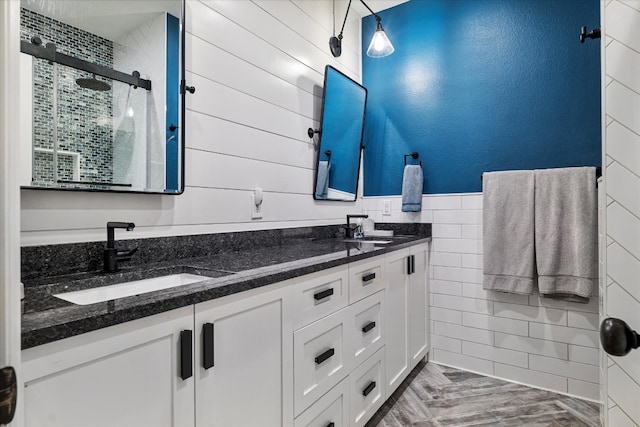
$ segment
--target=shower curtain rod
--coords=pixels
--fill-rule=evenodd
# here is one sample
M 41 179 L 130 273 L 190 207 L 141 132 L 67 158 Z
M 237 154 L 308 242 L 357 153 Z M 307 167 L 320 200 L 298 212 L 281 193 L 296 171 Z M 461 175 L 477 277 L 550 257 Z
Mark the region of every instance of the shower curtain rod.
M 80 70 L 85 71 L 134 86 L 134 88 L 140 87 L 150 91 L 152 81 L 140 78 L 140 73 L 134 70 L 132 74 L 127 74 L 116 70 L 67 55 L 56 51 L 56 45 L 52 43 L 48 43 L 43 47 L 41 40 L 37 37 L 33 37 L 31 42 L 22 40 L 21 43 L 21 52 L 39 58 L 54 62 Z

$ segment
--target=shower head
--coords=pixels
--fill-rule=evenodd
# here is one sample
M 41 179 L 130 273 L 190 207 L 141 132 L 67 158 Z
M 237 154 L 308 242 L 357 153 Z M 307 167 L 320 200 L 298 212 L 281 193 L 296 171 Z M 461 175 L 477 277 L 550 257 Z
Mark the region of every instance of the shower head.
M 80 78 L 76 79 L 76 82 L 80 87 L 93 90 L 100 91 L 107 91 L 111 89 L 111 86 L 105 82 L 96 79 L 95 73 L 92 78 Z

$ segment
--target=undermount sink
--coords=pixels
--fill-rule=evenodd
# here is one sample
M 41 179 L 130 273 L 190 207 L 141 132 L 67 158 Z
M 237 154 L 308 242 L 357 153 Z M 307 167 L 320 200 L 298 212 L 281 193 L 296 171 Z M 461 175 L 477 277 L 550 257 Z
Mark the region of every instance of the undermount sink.
M 186 273 L 181 273 L 147 279 L 131 281 L 112 285 L 92 288 L 83 290 L 57 294 L 53 296 L 78 305 L 87 305 L 125 297 L 137 295 L 165 289 L 201 282 L 211 278 L 211 277 Z
M 382 244 L 387 244 L 393 242 L 390 240 L 381 240 L 363 239 L 348 238 L 340 240 L 345 243 L 357 243 Z

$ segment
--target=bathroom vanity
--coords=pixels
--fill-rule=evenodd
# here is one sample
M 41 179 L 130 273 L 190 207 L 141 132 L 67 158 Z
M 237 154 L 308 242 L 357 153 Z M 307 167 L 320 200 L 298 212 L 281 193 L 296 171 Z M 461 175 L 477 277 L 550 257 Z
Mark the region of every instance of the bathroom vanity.
M 208 278 L 194 284 L 87 305 L 76 305 L 52 296 L 64 286 L 77 289 L 79 281 L 27 287 L 26 308 L 30 298 L 39 298 L 38 308 L 25 309 L 23 335 L 23 375 L 25 386 L 26 426 L 69 426 L 80 425 L 131 426 L 363 426 L 428 352 L 427 273 L 430 237 L 424 235 L 390 239 L 386 244 L 348 243 L 333 239 L 284 242 L 279 246 L 183 260 L 177 265 L 159 264 L 161 272 L 189 271 L 205 275 L 218 268 L 220 277 Z M 272 260 L 259 258 L 270 252 Z M 139 270 L 117 274 L 141 274 Z M 243 264 L 250 267 L 244 270 L 235 267 Z

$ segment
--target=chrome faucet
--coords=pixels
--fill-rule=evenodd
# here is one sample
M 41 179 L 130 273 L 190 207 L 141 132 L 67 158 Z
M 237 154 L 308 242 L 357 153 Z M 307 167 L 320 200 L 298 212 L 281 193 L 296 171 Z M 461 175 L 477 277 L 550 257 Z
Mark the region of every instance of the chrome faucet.
M 138 247 L 128 250 L 118 251 L 115 244 L 115 229 L 118 228 L 125 229 L 129 232 L 135 228 L 135 223 L 119 222 L 107 222 L 107 243 L 103 255 L 104 263 L 103 272 L 114 272 L 118 270 L 118 261 L 126 261 L 130 260 L 133 254 L 137 251 Z
M 363 238 L 362 229 L 360 225 L 355 225 L 355 230 L 352 234 L 352 226 L 350 222 L 351 218 L 361 218 L 365 219 L 369 216 L 365 214 L 355 214 L 353 215 L 346 215 L 346 221 L 347 221 L 345 233 L 346 238 Z

